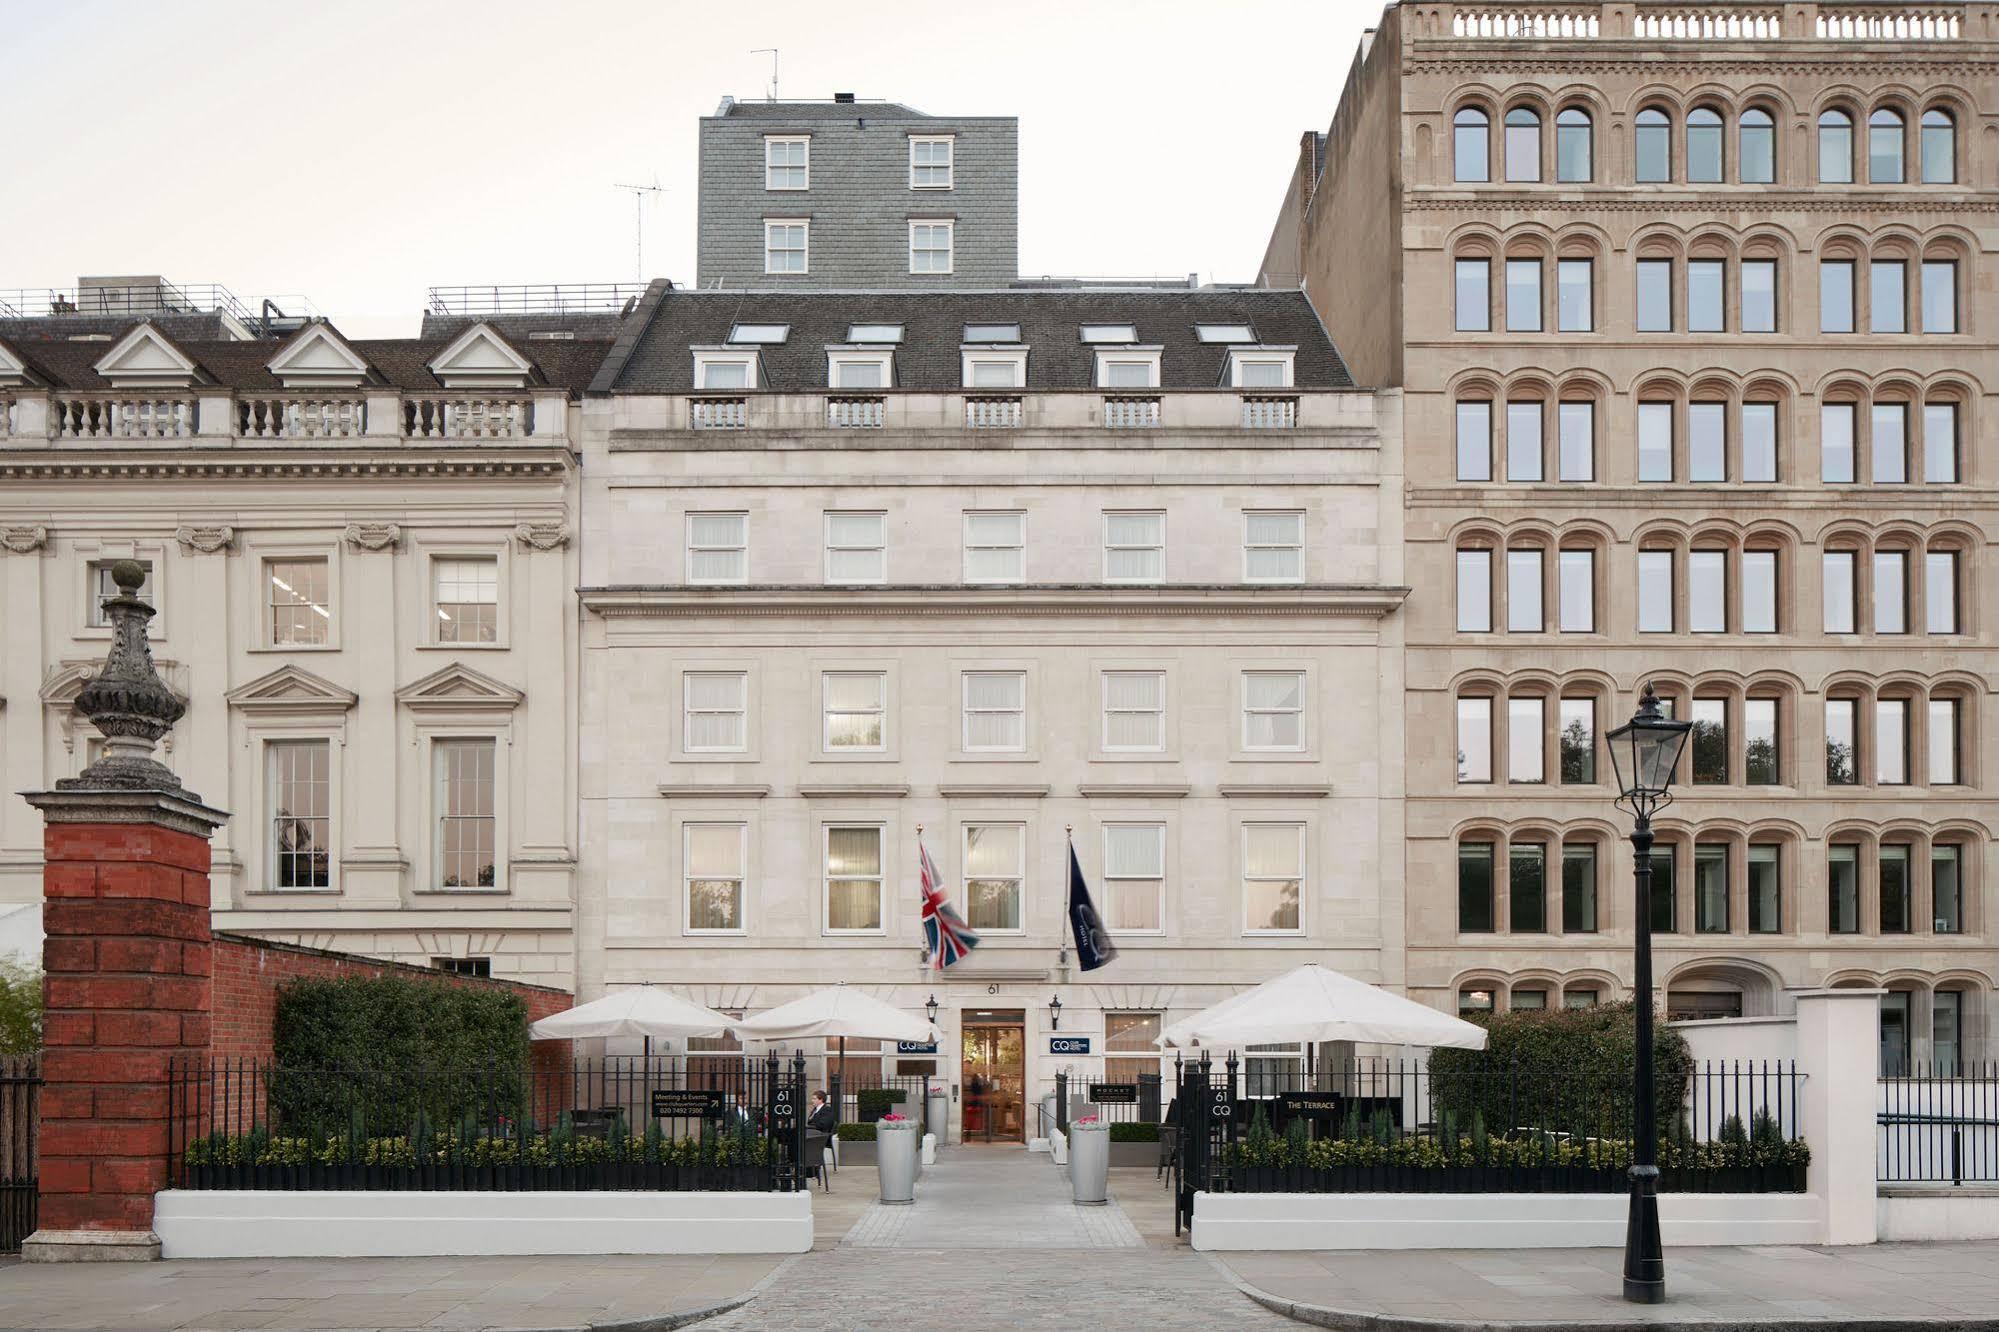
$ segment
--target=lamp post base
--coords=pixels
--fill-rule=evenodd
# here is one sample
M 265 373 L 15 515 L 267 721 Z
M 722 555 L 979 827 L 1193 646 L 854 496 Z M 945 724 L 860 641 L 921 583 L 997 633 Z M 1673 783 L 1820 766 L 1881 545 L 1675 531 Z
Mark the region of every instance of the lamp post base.
M 1665 1299 L 1665 1286 L 1663 1278 L 1655 1281 L 1642 1281 L 1628 1277 L 1624 1279 L 1624 1297 L 1627 1302 L 1645 1304 L 1662 1304 Z
M 1659 1304 L 1665 1300 L 1664 1265 L 1656 1189 L 1659 1173 L 1656 1166 L 1640 1165 L 1631 1167 L 1631 1190 L 1627 1229 L 1623 1283 L 1625 1300 L 1632 1303 Z

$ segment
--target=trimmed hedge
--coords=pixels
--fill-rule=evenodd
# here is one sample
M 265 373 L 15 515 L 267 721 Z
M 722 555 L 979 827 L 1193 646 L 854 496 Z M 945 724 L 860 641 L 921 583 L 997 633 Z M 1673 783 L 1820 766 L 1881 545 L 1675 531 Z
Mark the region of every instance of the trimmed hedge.
M 862 1123 L 842 1123 L 838 1125 L 837 1133 L 841 1141 L 865 1141 L 872 1142 L 877 1140 L 877 1127 L 874 1121 Z
M 1155 1123 L 1113 1121 L 1109 1126 L 1109 1141 L 1114 1142 L 1157 1142 L 1159 1138 L 1159 1125 Z
M 859 1118 L 870 1123 L 876 1121 L 901 1105 L 906 1099 L 906 1090 L 897 1088 L 865 1088 L 856 1092 L 857 1112 Z
M 1475 1020 L 1488 1029 L 1486 1050 L 1436 1049 L 1430 1054 L 1429 1075 L 1436 1117 L 1468 1126 L 1476 1116 L 1496 1134 L 1524 1127 L 1602 1136 L 1624 1136 L 1630 1134 L 1630 1086 L 1635 1057 L 1635 1009 L 1630 1001 L 1580 1009 L 1523 1010 Z M 1695 1064 L 1683 1035 L 1660 1023 L 1654 1033 L 1655 1108 L 1663 1137 L 1676 1124 Z

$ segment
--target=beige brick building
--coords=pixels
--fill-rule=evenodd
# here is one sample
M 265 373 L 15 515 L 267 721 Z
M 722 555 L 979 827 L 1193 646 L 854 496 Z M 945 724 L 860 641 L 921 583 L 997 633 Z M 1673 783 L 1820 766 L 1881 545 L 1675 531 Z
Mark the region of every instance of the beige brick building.
M 1801 987 L 1881 982 L 1885 1063 L 1986 1057 L 1995 963 L 1988 920 L 1993 754 L 1985 719 L 1997 613 L 1986 550 L 1998 514 L 1991 430 L 1999 162 L 1999 8 L 1989 5 L 1676 4 L 1394 5 L 1362 45 L 1328 134 L 1307 136 L 1263 266 L 1266 282 L 1305 284 L 1359 383 L 1406 390 L 1408 958 L 1410 990 L 1469 1008 L 1585 1003 L 1625 994 L 1631 962 L 1631 864 L 1600 735 L 1629 716 L 1645 679 L 1699 726 L 1659 843 L 1658 972 L 1676 1016 L 1783 1013 Z

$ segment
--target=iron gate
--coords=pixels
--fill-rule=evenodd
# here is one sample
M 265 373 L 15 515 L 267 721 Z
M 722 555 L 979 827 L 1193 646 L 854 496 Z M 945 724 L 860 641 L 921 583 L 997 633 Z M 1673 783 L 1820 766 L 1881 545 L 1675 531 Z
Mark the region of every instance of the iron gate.
M 1242 1130 L 1242 1110 L 1237 1055 L 1231 1050 L 1224 1065 L 1217 1068 L 1205 1053 L 1199 1061 L 1178 1064 L 1173 1117 L 1178 1133 L 1174 1164 L 1175 1234 L 1190 1226 L 1197 1192 L 1226 1190 L 1233 1167 L 1232 1147 Z
M 38 1213 L 38 1098 L 41 1079 L 37 1058 L 30 1056 L 0 1060 L 0 1253 L 18 1253 L 24 1239 L 36 1229 Z

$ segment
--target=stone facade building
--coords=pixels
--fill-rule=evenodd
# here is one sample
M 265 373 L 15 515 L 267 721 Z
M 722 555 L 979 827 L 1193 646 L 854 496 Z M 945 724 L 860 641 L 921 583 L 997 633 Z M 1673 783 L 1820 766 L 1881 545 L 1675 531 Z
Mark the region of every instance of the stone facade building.
M 1413 992 L 1468 1009 L 1582 1004 L 1627 993 L 1633 906 L 1627 820 L 1613 811 L 1602 733 L 1627 718 L 1646 679 L 1697 727 L 1657 852 L 1656 945 L 1668 1010 L 1682 1017 L 1788 1012 L 1791 990 L 1852 982 L 1885 985 L 1881 1058 L 1888 1067 L 1990 1056 L 1993 977 L 1991 676 L 1999 637 L 1988 549 L 1999 515 L 1992 460 L 1999 188 L 1999 15 L 1985 4 L 1635 4 L 1619 1 L 1531 6 L 1413 3 L 1392 6 L 1361 47 L 1329 132 L 1306 136 L 1263 266 L 1272 283 L 1303 282 L 1358 379 L 1406 393 L 1408 610 L 1408 978 Z
M 863 102 L 843 93 L 831 102 L 738 102 L 730 98 L 700 123 L 697 276 L 700 287 L 784 289 L 847 287 L 940 289 L 1003 285 L 1016 279 L 1018 266 L 1018 121 L 1009 117 L 934 117 L 894 103 Z
M 1019 1138 L 1057 1069 L 1125 1078 L 1163 1066 L 1152 1040 L 1166 1021 L 1309 958 L 1392 984 L 1401 981 L 1399 394 L 1359 392 L 1300 294 L 1238 289 L 1091 289 L 789 294 L 672 290 L 656 283 L 597 379 L 584 411 L 580 992 L 666 978 L 715 1008 L 755 1011 L 843 980 L 915 1013 L 934 995 L 946 1041 L 938 1053 L 849 1048 L 850 1080 L 934 1071 L 981 1100 L 962 1130 Z M 918 839 L 984 945 L 940 976 L 923 965 Z M 1069 837 L 1121 956 L 1101 973 L 1076 969 L 1065 915 Z M 1292 1048 L 1259 1052 L 1267 1068 L 1300 1058 Z

